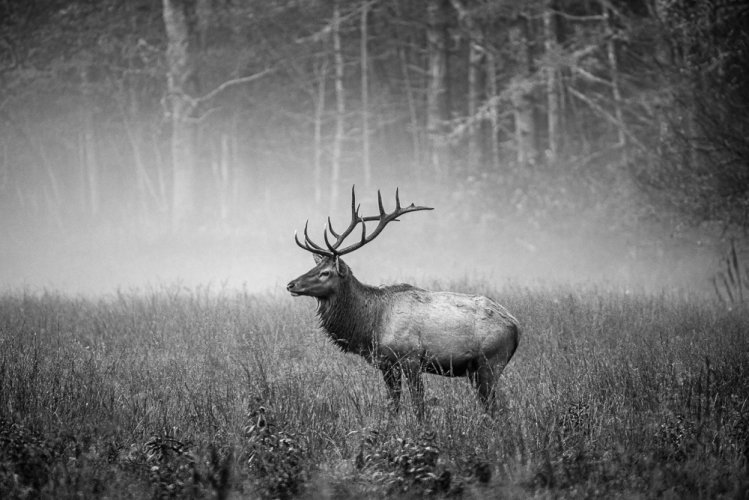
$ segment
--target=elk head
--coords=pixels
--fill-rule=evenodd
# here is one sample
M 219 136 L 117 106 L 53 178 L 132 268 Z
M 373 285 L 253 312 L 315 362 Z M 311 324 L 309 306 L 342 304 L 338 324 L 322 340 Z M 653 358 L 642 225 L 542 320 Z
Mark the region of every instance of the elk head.
M 302 295 L 320 298 L 329 297 L 339 288 L 341 280 L 346 278 L 350 272 L 348 266 L 339 259 L 313 254 L 316 265 L 306 273 L 289 283 L 287 287 L 292 296 L 298 296 Z
M 289 283 L 286 288 L 293 296 L 304 295 L 320 298 L 325 298 L 332 295 L 339 289 L 341 281 L 347 279 L 351 274 L 350 269 L 339 257 L 352 252 L 372 241 L 380 234 L 387 224 L 393 221 L 398 221 L 398 217 L 410 212 L 434 209 L 430 207 L 416 206 L 412 204 L 406 207 L 402 207 L 399 198 L 398 188 L 396 191 L 396 207 L 394 211 L 389 213 L 385 211 L 379 189 L 378 196 L 379 215 L 371 216 L 361 216 L 359 212 L 360 206 L 356 204 L 355 189 L 352 185 L 351 220 L 347 228 L 339 233 L 334 230 L 329 216 L 323 235 L 325 246 L 319 245 L 310 239 L 308 232 L 308 220 L 304 228 L 304 243 L 300 242 L 296 231 L 294 236 L 296 244 L 303 249 L 313 254 L 316 264 L 311 270 Z M 360 240 L 348 246 L 341 248 L 344 241 L 354 230 L 361 223 L 361 236 Z M 377 225 L 371 233 L 367 233 L 366 222 L 377 221 Z M 329 234 L 336 240 L 331 243 Z

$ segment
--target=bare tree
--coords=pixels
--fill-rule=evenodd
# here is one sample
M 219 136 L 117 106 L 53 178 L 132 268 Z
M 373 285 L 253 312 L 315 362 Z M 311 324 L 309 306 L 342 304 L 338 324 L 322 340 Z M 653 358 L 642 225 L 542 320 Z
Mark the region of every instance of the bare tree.
M 195 183 L 195 158 L 193 144 L 196 123 L 200 121 L 199 117 L 192 116 L 202 107 L 213 101 L 217 96 L 231 87 L 254 81 L 272 72 L 267 69 L 251 75 L 234 78 L 224 81 L 205 94 L 197 96 L 193 78 L 194 64 L 191 57 L 189 44 L 191 37 L 191 17 L 196 16 L 203 20 L 197 26 L 205 25 L 210 15 L 210 4 L 204 0 L 196 4 L 183 0 L 163 0 L 163 18 L 167 36 L 167 93 L 168 115 L 171 126 L 170 149 L 171 154 L 172 188 L 171 224 L 173 230 L 179 229 L 194 209 Z M 196 13 L 189 10 L 199 8 L 200 12 Z
M 422 166 L 424 159 L 422 133 L 423 128 L 420 119 L 419 108 L 417 100 L 417 93 L 422 88 L 421 79 L 422 72 L 414 79 L 412 76 L 412 71 L 411 67 L 415 65 L 413 61 L 413 48 L 414 44 L 411 32 L 405 32 L 403 39 L 398 39 L 397 48 L 398 62 L 408 108 L 408 131 L 411 139 L 413 159 L 415 165 Z M 402 19 L 403 15 L 400 2 L 394 2 L 393 7 L 397 17 Z M 396 36 L 400 35 L 399 31 L 395 31 Z
M 323 152 L 324 150 L 322 132 L 325 112 L 326 100 L 326 84 L 328 69 L 328 60 L 327 55 L 323 54 L 315 59 L 313 70 L 315 77 L 316 92 L 312 93 L 312 98 L 314 102 L 314 111 L 313 134 L 314 147 L 313 176 L 314 194 L 315 204 L 319 206 L 322 201 L 322 190 Z
M 342 156 L 342 152 L 345 130 L 345 98 L 343 81 L 344 75 L 344 64 L 341 43 L 341 16 L 340 1 L 336 0 L 334 6 L 333 19 L 331 25 L 331 29 L 333 44 L 335 76 L 336 114 L 335 129 L 335 134 L 333 139 L 331 165 L 331 188 L 330 205 L 332 210 L 336 207 L 339 194 L 340 175 Z
M 553 0 L 547 0 L 543 14 L 544 34 L 544 42 L 546 57 L 546 68 L 547 126 L 548 140 L 547 159 L 552 162 L 556 161 L 560 148 L 560 136 L 559 131 L 561 118 L 560 113 L 559 74 L 558 62 L 560 58 L 557 39 L 557 32 L 554 12 L 555 8 Z
M 370 140 L 369 119 L 369 80 L 368 76 L 369 68 L 368 39 L 369 35 L 368 28 L 369 0 L 362 0 L 361 10 L 360 27 L 361 34 L 360 43 L 361 75 L 362 126 L 362 161 L 365 187 L 368 189 L 371 184 Z
M 486 54 L 486 82 L 487 102 L 489 119 L 491 126 L 491 136 L 490 140 L 491 156 L 491 164 L 494 169 L 499 169 L 500 165 L 500 142 L 499 144 L 500 132 L 499 99 L 499 94 L 497 82 L 497 58 L 492 50 L 488 50 Z
M 80 73 L 81 79 L 81 91 L 85 104 L 82 110 L 83 128 L 80 141 L 80 164 L 83 171 L 82 180 L 82 187 L 85 194 L 84 199 L 89 212 L 93 217 L 98 214 L 100 206 L 100 175 L 96 144 L 96 137 L 94 119 L 94 110 L 95 106 L 92 97 L 92 92 L 90 78 L 91 65 L 83 63 Z
M 180 0 L 163 0 L 163 15 L 167 38 L 167 98 L 171 128 L 170 153 L 171 151 L 172 192 L 171 221 L 173 229 L 177 229 L 192 210 L 194 190 L 194 161 L 191 138 L 193 130 L 189 119 L 192 106 L 189 100 L 186 87 L 192 72 L 189 54 L 189 32 L 187 4 Z
M 451 4 L 458 14 L 459 20 L 467 32 L 469 40 L 468 69 L 468 88 L 467 105 L 468 123 L 466 131 L 468 143 L 467 159 L 469 170 L 473 171 L 478 168 L 481 154 L 480 131 L 480 119 L 477 115 L 480 107 L 480 99 L 482 95 L 482 82 L 480 78 L 486 51 L 483 31 L 465 4 L 463 0 L 451 0 Z M 491 75 L 486 78 L 494 77 Z
M 535 162 L 536 156 L 535 146 L 536 132 L 536 126 L 533 111 L 533 95 L 535 84 L 532 57 L 530 46 L 530 21 L 526 15 L 519 14 L 510 30 L 510 45 L 515 56 L 516 70 L 510 84 L 509 92 L 513 111 L 515 134 L 516 156 L 517 162 L 522 165 Z
M 427 112 L 426 127 L 429 140 L 430 158 L 430 165 L 438 177 L 442 177 L 447 173 L 448 163 L 448 147 L 445 135 L 445 126 L 448 116 L 447 93 L 447 57 L 446 0 L 428 0 L 427 7 L 427 50 L 428 66 L 427 73 L 428 77 L 427 86 Z
M 622 108 L 622 99 L 616 43 L 616 36 L 612 21 L 610 9 L 606 0 L 601 0 L 601 5 L 605 27 L 606 39 L 607 57 L 609 65 L 612 94 L 616 119 L 617 123 L 618 145 L 622 147 L 625 155 L 627 150 L 627 138 L 623 113 Z

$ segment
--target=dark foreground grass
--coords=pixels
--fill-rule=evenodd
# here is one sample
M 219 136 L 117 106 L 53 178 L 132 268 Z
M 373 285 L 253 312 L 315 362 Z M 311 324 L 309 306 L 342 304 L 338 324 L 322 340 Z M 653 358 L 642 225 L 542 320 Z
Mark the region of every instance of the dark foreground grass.
M 749 314 L 674 296 L 647 296 L 591 290 L 493 290 L 486 285 L 453 283 L 454 287 L 496 296 L 519 318 L 523 331 L 520 348 L 502 378 L 503 410 L 495 419 L 485 417 L 466 381 L 427 376 L 428 417 L 419 425 L 407 404 L 400 416 L 388 418 L 384 385 L 378 372 L 358 358 L 335 350 L 316 327 L 313 301 L 283 297 L 172 289 L 146 293 L 126 293 L 96 301 L 51 294 L 10 293 L 0 297 L 0 497 L 5 498 L 292 498 L 456 497 L 461 498 L 595 497 L 746 498 L 749 485 Z

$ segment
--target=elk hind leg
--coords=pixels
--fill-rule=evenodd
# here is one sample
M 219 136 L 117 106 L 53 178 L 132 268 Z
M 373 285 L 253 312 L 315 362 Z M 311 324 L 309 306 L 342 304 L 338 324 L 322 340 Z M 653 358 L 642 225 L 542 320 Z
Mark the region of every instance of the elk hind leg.
M 400 406 L 400 402 L 402 390 L 402 372 L 400 366 L 396 365 L 390 365 L 381 368 L 388 392 L 390 409 L 394 413 L 398 413 Z
M 484 362 L 479 364 L 476 368 L 469 373 L 469 377 L 477 391 L 480 399 L 487 412 L 493 413 L 496 408 L 496 381 L 501 370 L 494 370 L 488 363 Z

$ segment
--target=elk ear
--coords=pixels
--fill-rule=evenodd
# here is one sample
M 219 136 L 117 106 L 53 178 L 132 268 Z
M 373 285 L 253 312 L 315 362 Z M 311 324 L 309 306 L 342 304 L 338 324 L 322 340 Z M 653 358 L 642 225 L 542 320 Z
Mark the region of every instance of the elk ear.
M 350 270 L 346 264 L 339 258 L 336 258 L 336 270 L 340 277 L 345 277 L 349 274 Z
M 315 253 L 312 253 L 313 257 L 316 264 L 319 264 L 323 259 L 323 257 L 322 256 Z

